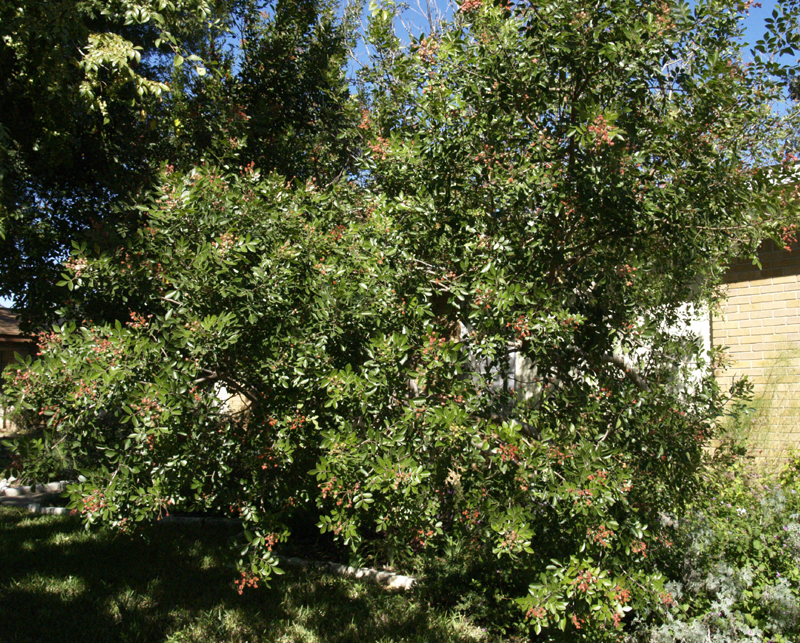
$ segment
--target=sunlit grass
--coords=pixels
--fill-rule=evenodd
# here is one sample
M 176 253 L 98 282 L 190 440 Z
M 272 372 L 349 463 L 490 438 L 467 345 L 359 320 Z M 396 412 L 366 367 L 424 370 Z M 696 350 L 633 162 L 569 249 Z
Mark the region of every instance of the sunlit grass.
M 434 610 L 415 592 L 392 593 L 365 582 L 289 567 L 285 575 L 273 579 L 271 588 L 260 587 L 240 595 L 233 588 L 236 572 L 231 565 L 230 546 L 235 530 L 227 527 L 187 525 L 161 525 L 135 537 L 86 532 L 76 519 L 52 516 L 34 517 L 17 509 L 0 506 L 0 640 L 4 643 L 118 641 L 210 642 L 361 643 L 421 642 L 429 643 L 491 642 L 482 630 L 464 619 Z

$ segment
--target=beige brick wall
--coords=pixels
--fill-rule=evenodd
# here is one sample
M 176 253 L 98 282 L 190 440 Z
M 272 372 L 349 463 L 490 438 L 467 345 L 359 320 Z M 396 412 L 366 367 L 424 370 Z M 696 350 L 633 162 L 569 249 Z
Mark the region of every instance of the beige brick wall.
M 750 261 L 733 265 L 726 277 L 727 300 L 712 321 L 712 340 L 715 346 L 726 346 L 731 364 L 728 370 L 718 375 L 721 385 L 728 386 L 734 377 L 745 375 L 754 383 L 756 412 L 744 426 L 749 431 L 753 453 L 757 458 L 771 461 L 786 456 L 790 450 L 800 448 L 800 246 L 787 251 L 770 242 L 764 246 L 759 254 L 761 270 Z

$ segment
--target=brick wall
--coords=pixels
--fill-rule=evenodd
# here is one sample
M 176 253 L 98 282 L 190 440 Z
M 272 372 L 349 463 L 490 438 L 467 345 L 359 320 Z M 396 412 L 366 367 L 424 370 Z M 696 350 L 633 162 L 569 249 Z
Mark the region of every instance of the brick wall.
M 727 387 L 735 376 L 747 375 L 754 384 L 756 413 L 745 423 L 745 429 L 750 433 L 753 455 L 760 459 L 771 461 L 786 455 L 790 449 L 800 449 L 800 296 L 800 246 L 788 251 L 768 242 L 759 253 L 761 269 L 747 261 L 732 266 L 725 279 L 728 299 L 711 322 L 711 336 L 715 346 L 727 346 L 731 364 L 729 369 L 719 375 L 720 384 Z

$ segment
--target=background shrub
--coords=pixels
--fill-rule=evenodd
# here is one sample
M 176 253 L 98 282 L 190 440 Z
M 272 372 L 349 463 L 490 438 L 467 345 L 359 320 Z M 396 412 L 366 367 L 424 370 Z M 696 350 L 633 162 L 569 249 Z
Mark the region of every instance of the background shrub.
M 681 518 L 673 523 L 674 538 L 663 541 L 654 553 L 654 564 L 666 572 L 664 613 L 641 615 L 642 623 L 650 619 L 657 624 L 640 625 L 635 640 L 662 643 L 677 643 L 745 641 L 773 642 L 797 641 L 800 630 L 800 485 L 797 480 L 799 459 L 794 459 L 780 471 L 772 473 L 756 470 L 752 462 L 742 461 L 726 467 L 712 480 L 706 493 L 698 497 Z

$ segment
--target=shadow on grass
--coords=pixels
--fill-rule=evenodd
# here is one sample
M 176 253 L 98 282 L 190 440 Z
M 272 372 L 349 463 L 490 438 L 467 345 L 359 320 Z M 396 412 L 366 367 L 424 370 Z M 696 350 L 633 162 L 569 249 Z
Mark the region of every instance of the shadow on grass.
M 232 586 L 237 574 L 229 563 L 233 558 L 229 545 L 236 532 L 229 527 L 172 525 L 151 527 L 142 536 L 128 537 L 86 532 L 76 519 L 30 515 L 15 509 L 0 508 L 0 639 L 3 643 L 119 641 L 226 641 L 314 642 L 451 641 L 485 640 L 480 630 L 427 609 L 410 594 L 395 594 L 358 581 L 325 575 L 319 572 L 288 569 L 285 575 L 273 578 L 271 588 L 258 588 L 239 595 Z

